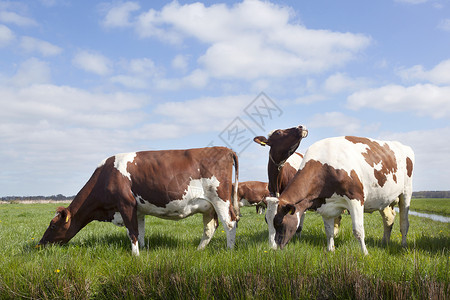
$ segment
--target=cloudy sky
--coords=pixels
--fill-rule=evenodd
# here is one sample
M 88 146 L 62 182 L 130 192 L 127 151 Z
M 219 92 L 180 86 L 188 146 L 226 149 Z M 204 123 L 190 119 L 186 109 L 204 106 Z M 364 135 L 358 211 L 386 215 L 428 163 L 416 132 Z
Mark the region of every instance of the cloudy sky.
M 0 195 L 75 195 L 103 159 L 117 153 L 143 150 L 192 148 L 213 145 L 229 146 L 239 152 L 241 180 L 267 180 L 266 169 L 269 150 L 250 141 L 254 135 L 265 135 L 273 129 L 305 124 L 310 133 L 300 146 L 301 153 L 317 140 L 337 135 L 360 135 L 379 139 L 398 140 L 413 147 L 416 153 L 415 190 L 450 190 L 450 1 L 444 0 L 324 1 L 202 1 L 136 1 L 40 0 L 36 1 L 0 1 Z

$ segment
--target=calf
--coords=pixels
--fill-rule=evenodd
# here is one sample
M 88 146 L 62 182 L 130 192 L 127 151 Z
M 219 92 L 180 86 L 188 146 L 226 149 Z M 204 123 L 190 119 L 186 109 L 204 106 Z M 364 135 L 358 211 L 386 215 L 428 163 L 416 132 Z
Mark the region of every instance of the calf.
M 360 243 L 361 249 L 364 254 L 368 254 L 364 240 L 364 232 L 363 213 L 379 210 L 383 217 L 386 242 L 389 241 L 392 225 L 388 219 L 393 205 L 398 202 L 400 214 L 400 229 L 402 236 L 402 245 L 406 247 L 406 238 L 409 226 L 408 214 L 412 192 L 412 177 L 414 161 L 414 154 L 412 149 L 397 142 L 386 142 L 360 137 L 346 136 L 321 140 L 310 146 L 306 153 L 300 169 L 290 184 L 278 198 L 268 197 L 268 212 L 275 214 L 273 218 L 273 225 L 276 231 L 275 242 L 281 249 L 287 244 L 294 234 L 300 221 L 299 215 L 308 209 L 316 210 L 323 217 L 327 239 L 327 250 L 334 251 L 333 226 L 333 220 L 342 213 L 343 209 L 347 209 L 351 215 L 354 235 Z
M 258 181 L 248 181 L 244 182 L 240 182 L 238 188 L 238 199 L 241 206 L 256 206 L 256 212 L 260 214 L 262 213 L 267 205 L 266 204 L 265 198 L 269 196 L 268 185 L 267 183 Z
M 66 243 L 87 224 L 94 220 L 111 222 L 117 225 L 124 225 L 127 229 L 134 255 L 139 255 L 139 247 L 144 245 L 145 225 L 145 214 L 173 220 L 183 219 L 197 213 L 203 214 L 204 234 L 197 249 L 204 249 L 211 239 L 218 225 L 218 218 L 223 223 L 227 236 L 227 247 L 233 248 L 235 241 L 236 227 L 239 216 L 239 205 L 237 201 L 238 175 L 238 158 L 232 150 L 222 147 L 181 150 L 149 151 L 119 154 L 104 160 L 97 168 L 91 177 L 67 208 L 60 207 L 40 241 L 42 245 L 49 243 Z M 232 181 L 233 163 L 235 171 L 235 188 L 232 192 Z

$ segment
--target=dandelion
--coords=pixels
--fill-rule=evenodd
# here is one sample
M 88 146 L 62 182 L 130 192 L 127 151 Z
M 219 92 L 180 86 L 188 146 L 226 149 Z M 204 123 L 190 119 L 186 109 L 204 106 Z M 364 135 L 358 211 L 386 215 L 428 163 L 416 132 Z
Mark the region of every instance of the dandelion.
M 220 231 L 223 233 L 224 233 L 224 230 Z
M 269 252 L 265 250 L 264 253 L 265 253 Z
M 34 240 L 36 238 L 33 237 L 30 239 Z
M 60 273 L 60 269 L 56 269 L 55 272 L 56 273 Z

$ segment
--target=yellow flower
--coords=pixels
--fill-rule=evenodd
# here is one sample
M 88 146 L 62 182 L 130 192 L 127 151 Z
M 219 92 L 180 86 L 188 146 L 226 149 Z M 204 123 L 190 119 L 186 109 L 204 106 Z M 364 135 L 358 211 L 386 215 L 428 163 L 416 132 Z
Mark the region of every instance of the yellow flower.
M 35 237 L 31 238 L 33 240 L 36 238 L 33 238 Z
M 223 229 L 221 232 L 224 233 Z
M 264 251 L 264 253 L 267 253 L 269 251 Z
M 61 270 L 57 269 L 56 268 L 55 273 L 59 273 L 60 271 Z

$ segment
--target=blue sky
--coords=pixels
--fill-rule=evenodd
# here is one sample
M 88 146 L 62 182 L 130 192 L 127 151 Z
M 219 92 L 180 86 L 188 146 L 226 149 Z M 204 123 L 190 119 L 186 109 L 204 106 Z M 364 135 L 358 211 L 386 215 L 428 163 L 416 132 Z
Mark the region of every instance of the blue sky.
M 91 1 L 41 0 L 37 1 L 0 1 L 0 195 L 75 195 L 103 159 L 117 153 L 145 150 L 178 149 L 220 145 L 233 147 L 240 155 L 240 180 L 267 180 L 266 170 L 268 150 L 250 141 L 254 135 L 265 135 L 273 129 L 305 125 L 310 135 L 302 141 L 298 151 L 304 152 L 316 140 L 339 135 L 356 135 L 389 140 L 398 140 L 413 147 L 416 154 L 414 190 L 449 190 L 450 183 L 450 1 L 429 0 L 339 1 L 188 1 Z

